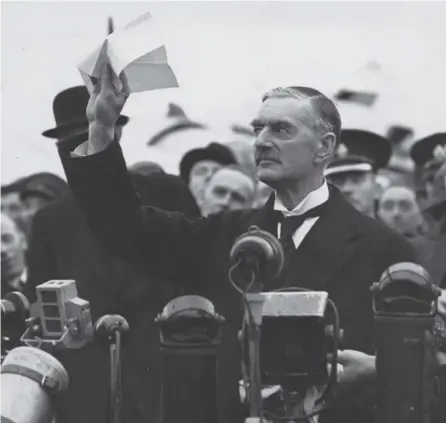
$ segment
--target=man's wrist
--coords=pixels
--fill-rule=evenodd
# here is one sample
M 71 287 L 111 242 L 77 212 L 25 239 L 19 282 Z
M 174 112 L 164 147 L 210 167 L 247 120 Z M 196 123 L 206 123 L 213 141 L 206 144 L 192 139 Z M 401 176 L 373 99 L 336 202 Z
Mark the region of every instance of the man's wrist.
M 89 124 L 89 144 L 92 150 L 90 153 L 93 153 L 101 151 L 108 147 L 114 140 L 115 132 L 115 125 L 105 125 L 100 122 L 94 121 Z

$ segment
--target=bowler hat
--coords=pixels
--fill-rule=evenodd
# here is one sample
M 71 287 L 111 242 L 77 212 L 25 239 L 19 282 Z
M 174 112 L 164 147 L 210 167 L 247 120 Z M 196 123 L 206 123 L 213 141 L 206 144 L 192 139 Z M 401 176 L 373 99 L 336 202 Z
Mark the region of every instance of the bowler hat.
M 86 87 L 84 86 L 76 86 L 67 89 L 57 94 L 53 102 L 53 111 L 56 123 L 56 127 L 43 132 L 42 135 L 46 137 L 56 139 L 63 134 L 63 131 L 77 126 L 81 124 L 88 124 L 86 114 L 86 110 L 90 96 Z M 118 118 L 117 125 L 124 126 L 130 120 L 127 116 L 122 115 Z
M 325 172 L 325 176 L 338 173 L 358 171 L 361 172 L 376 171 L 386 166 L 391 156 L 392 151 L 390 141 L 384 137 L 375 133 L 358 129 L 346 129 L 341 132 L 341 139 L 335 157 L 328 166 Z
M 206 160 L 214 161 L 223 165 L 236 164 L 237 162 L 235 157 L 230 148 L 222 144 L 216 142 L 212 142 L 207 146 L 203 148 L 192 149 L 185 154 L 181 160 L 180 165 L 180 176 L 187 184 L 189 180 L 190 171 L 196 163 Z

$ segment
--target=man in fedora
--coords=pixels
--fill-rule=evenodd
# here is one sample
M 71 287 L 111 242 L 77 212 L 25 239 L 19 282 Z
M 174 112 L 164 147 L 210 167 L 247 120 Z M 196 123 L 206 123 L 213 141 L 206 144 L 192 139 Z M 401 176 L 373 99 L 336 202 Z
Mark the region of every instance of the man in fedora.
M 157 344 L 158 335 L 153 322 L 157 314 L 167 302 L 183 292 L 165 280 L 161 283 L 150 271 L 142 272 L 107 252 L 97 241 L 89 229 L 79 205 L 71 194 L 39 211 L 34 216 L 29 246 L 29 279 L 25 294 L 33 302 L 36 298 L 35 286 L 52 279 L 75 279 L 79 297 L 90 301 L 93 322 L 105 314 L 121 314 L 128 320 L 131 330 L 128 334 L 123 352 L 123 413 L 138 422 L 155 421 L 157 412 L 160 382 L 160 355 Z M 70 386 L 67 391 L 57 396 L 54 402 L 57 423 L 106 423 L 108 407 L 109 363 L 108 348 L 95 341 L 81 349 L 61 351 L 55 354 L 70 374 Z M 57 141 L 59 151 L 72 148 L 71 145 L 88 139 L 88 125 L 85 112 L 89 97 L 86 87 L 79 86 L 67 89 L 56 96 L 53 107 L 57 126 L 42 134 Z M 160 174 L 145 176 L 132 172 L 132 180 L 144 204 L 155 206 L 168 211 L 179 211 L 191 218 L 199 215 L 199 210 L 189 190 L 178 176 Z M 122 115 L 117 119 L 116 136 L 120 139 L 123 126 L 129 121 L 128 117 Z

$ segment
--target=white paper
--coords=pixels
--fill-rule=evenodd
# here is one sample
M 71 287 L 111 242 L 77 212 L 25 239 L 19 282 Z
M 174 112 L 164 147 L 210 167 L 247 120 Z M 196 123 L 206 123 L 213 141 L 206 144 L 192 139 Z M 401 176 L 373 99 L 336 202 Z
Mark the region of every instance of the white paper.
M 99 78 L 103 64 L 109 62 L 115 75 L 113 82 L 117 89 L 121 89 L 121 83 L 116 76 L 124 73 L 127 79 L 131 93 L 167 88 L 178 87 L 177 79 L 168 63 L 166 49 L 155 23 L 148 12 L 129 24 L 124 29 L 115 31 L 107 37 L 101 45 L 97 48 L 78 66 L 85 84 L 91 93 L 93 87 L 92 78 Z

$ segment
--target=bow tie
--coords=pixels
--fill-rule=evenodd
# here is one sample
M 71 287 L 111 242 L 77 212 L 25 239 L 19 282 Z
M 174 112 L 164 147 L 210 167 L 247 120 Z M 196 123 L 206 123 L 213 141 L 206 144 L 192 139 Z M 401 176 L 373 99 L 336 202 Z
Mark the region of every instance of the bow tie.
M 326 209 L 327 202 L 324 203 L 309 210 L 301 215 L 298 215 L 285 217 L 282 212 L 277 212 L 277 222 L 281 224 L 281 231 L 280 240 L 283 244 L 287 240 L 291 238 L 292 242 L 292 237 L 295 231 L 303 224 L 305 220 L 316 217 L 320 217 Z M 293 246 L 294 249 L 294 243 Z

